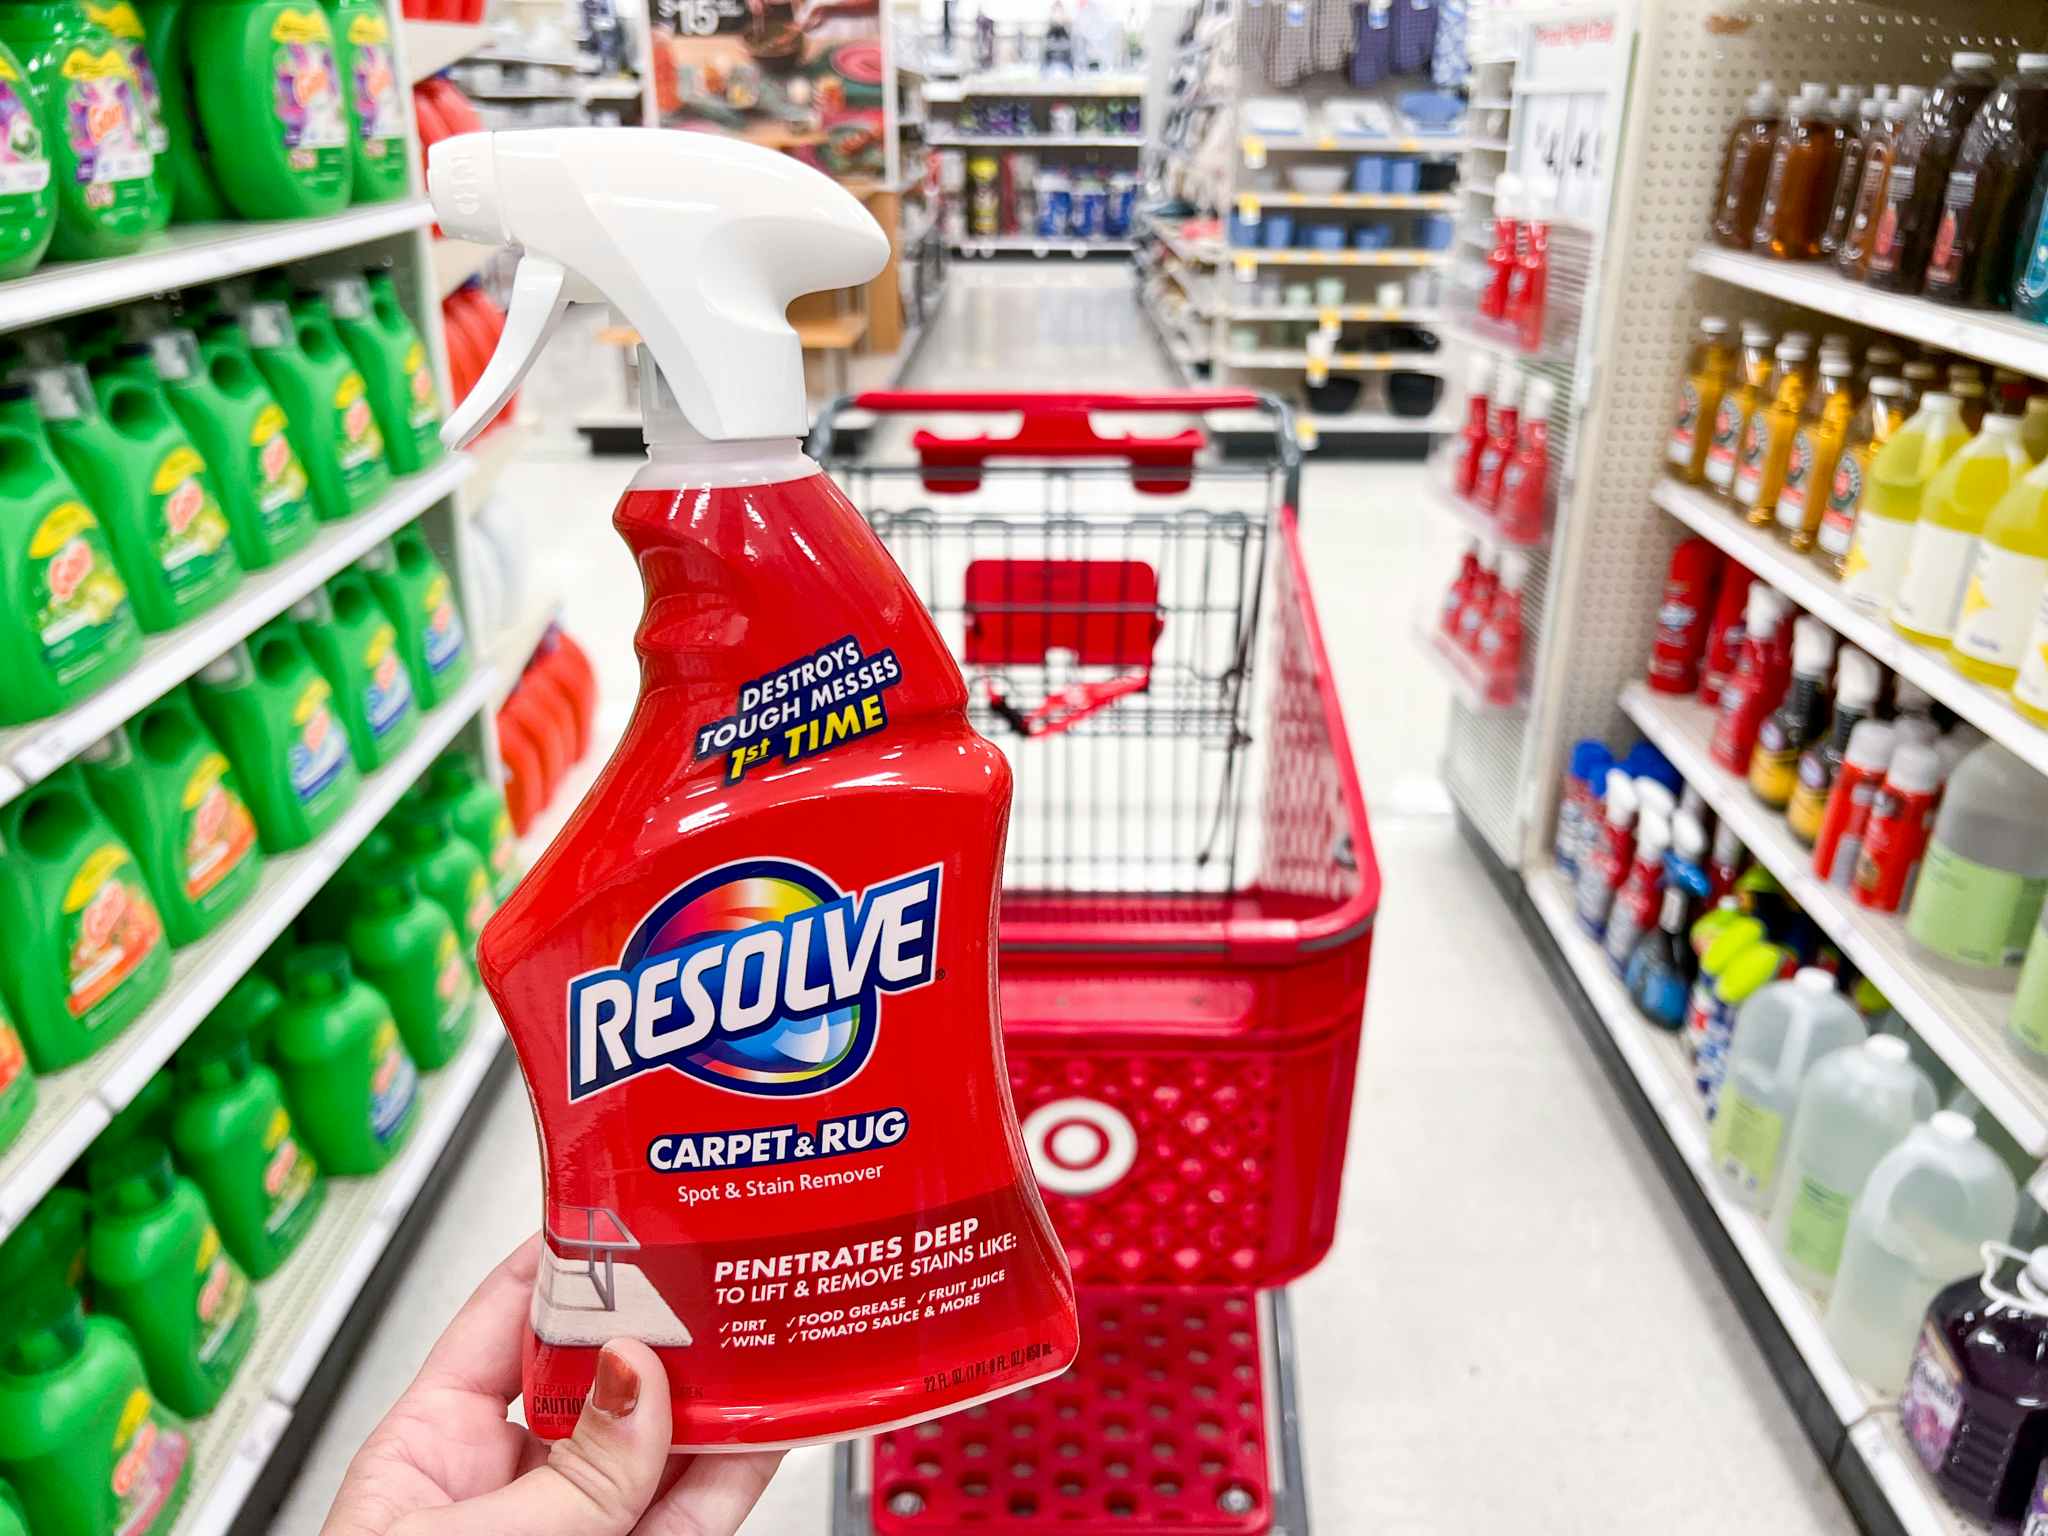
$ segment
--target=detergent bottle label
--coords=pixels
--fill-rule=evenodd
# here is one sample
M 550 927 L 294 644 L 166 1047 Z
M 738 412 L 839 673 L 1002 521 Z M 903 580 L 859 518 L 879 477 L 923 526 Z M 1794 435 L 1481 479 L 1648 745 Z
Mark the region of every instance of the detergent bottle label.
M 4 1016 L 0 1014 L 0 1100 L 4 1100 L 8 1094 L 22 1079 L 27 1066 L 25 1047 L 18 1032 Z
M 31 536 L 28 548 L 28 593 L 33 619 L 45 660 L 59 684 L 70 681 L 93 666 L 102 644 L 113 638 L 128 616 L 126 589 L 114 565 L 103 531 L 83 502 L 67 500 L 45 516 Z
M 250 1287 L 248 1279 L 225 1252 L 216 1229 L 210 1222 L 200 1240 L 194 1267 L 201 1278 L 196 1297 L 196 1316 L 201 1329 L 196 1355 L 202 1367 L 212 1362 L 233 1334 L 236 1323 L 240 1320 L 249 1298 Z
M 312 1156 L 293 1136 L 288 1112 L 281 1106 L 273 1111 L 265 1130 L 264 1145 L 267 1156 L 261 1184 L 268 1204 L 264 1223 L 265 1231 L 274 1235 L 284 1227 L 312 1189 L 317 1175 L 317 1164 Z
M 1790 1193 L 1794 1205 L 1789 1213 L 1785 1235 L 1785 1252 L 1796 1262 L 1818 1275 L 1832 1276 L 1839 1265 L 1854 1197 L 1807 1173 L 1800 1177 L 1797 1188 Z
M 316 4 L 303 11 L 287 7 L 271 26 L 276 113 L 289 168 L 296 172 L 317 171 L 325 153 L 344 150 L 348 142 L 347 111 L 333 53 L 331 30 L 324 14 Z
M 82 860 L 61 902 L 65 951 L 69 959 L 67 1003 L 70 1014 L 90 1028 L 96 1024 L 95 1012 L 143 963 L 164 936 L 159 916 L 125 847 L 106 842 Z
M 85 9 L 87 16 L 119 40 L 139 86 L 139 122 L 143 129 L 143 138 L 153 155 L 162 155 L 169 148 L 169 131 L 165 122 L 159 81 L 145 44 L 145 30 L 141 18 L 128 0 L 120 0 L 116 4 L 104 6 L 87 3 Z
M 416 340 L 408 347 L 402 366 L 406 376 L 410 403 L 409 423 L 417 434 L 438 426 L 440 418 L 440 407 L 437 387 L 432 368 L 423 344 Z
M 0 58 L 0 196 L 29 195 L 40 191 L 50 183 L 51 169 L 38 118 L 25 81 L 10 63 Z
M 404 136 L 403 112 L 391 50 L 389 25 L 382 15 L 362 13 L 351 16 L 347 28 L 352 57 L 351 100 L 365 156 L 373 160 L 384 159 Z
M 184 887 L 187 897 L 197 902 L 238 867 L 255 845 L 254 823 L 245 804 L 226 781 L 230 768 L 228 759 L 218 752 L 208 752 L 194 768 L 180 797 L 183 817 Z
M 451 929 L 442 935 L 436 959 L 436 996 L 439 1007 L 439 1028 L 444 1035 L 457 1033 L 461 1028 L 471 1001 L 473 987 L 471 971 L 459 942 Z
M 308 682 L 292 712 L 295 734 L 288 751 L 288 770 L 293 789 L 302 803 L 310 803 L 336 779 L 348 757 L 345 733 L 331 710 L 332 689 L 323 678 Z
M 60 66 L 62 117 L 80 186 L 84 186 L 86 207 L 102 212 L 128 201 L 142 201 L 148 188 L 126 186 L 152 176 L 155 158 L 148 143 L 151 127 L 142 114 L 141 86 L 125 53 L 115 48 L 96 50 L 80 45 L 71 49 Z
M 428 584 L 423 597 L 424 619 L 423 639 L 425 657 L 430 671 L 437 676 L 445 672 L 461 658 L 465 641 L 465 630 L 459 609 L 454 601 L 452 584 L 445 574 L 437 574 Z
M 373 1033 L 370 1046 L 371 1086 L 369 1105 L 369 1124 L 372 1135 L 380 1142 L 389 1142 L 404 1126 L 417 1089 L 417 1069 L 405 1050 L 395 1020 L 387 1016 Z
M 141 1536 L 155 1529 L 179 1487 L 191 1450 L 188 1435 L 160 1411 L 148 1390 L 138 1385 L 131 1391 L 118 1418 L 112 1440 L 113 1470 L 111 1489 L 117 1506 L 113 1529 L 120 1536 Z
M 396 629 L 387 622 L 377 626 L 366 645 L 363 658 L 368 678 L 365 693 L 365 713 L 373 735 L 381 739 L 404 720 L 413 700 L 411 681 L 397 648 Z
M 150 487 L 157 513 L 157 557 L 176 599 L 211 586 L 223 561 L 228 558 L 229 524 L 204 477 L 204 460 L 188 446 L 180 446 L 166 455 L 154 473 Z
M 287 435 L 287 415 L 273 402 L 262 407 L 252 425 L 249 442 L 258 509 L 265 529 L 274 533 L 296 525 L 306 514 L 305 500 L 309 489 L 308 477 Z
M 494 879 L 498 884 L 497 893 L 501 895 L 508 890 L 518 874 L 518 852 L 516 832 L 508 810 L 501 810 L 492 824 L 489 841 L 488 863 Z
M 359 372 L 350 370 L 336 388 L 333 401 L 339 448 L 339 462 L 352 494 L 358 486 L 372 476 L 383 457 L 384 444 L 368 398 L 365 382 Z

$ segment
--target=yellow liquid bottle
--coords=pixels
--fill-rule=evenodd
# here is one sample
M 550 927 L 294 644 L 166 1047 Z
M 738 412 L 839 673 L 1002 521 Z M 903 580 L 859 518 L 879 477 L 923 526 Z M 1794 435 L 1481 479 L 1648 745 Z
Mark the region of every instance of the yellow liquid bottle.
M 2030 456 L 2038 462 L 2048 458 L 2048 394 L 2029 396 L 2025 403 L 2021 420 L 2022 440 Z
M 1891 613 L 1894 627 L 1917 643 L 1938 648 L 1948 645 L 1973 567 L 1977 540 L 1999 500 L 2032 467 L 2021 440 L 2019 417 L 1995 414 L 1986 418 L 1981 431 L 1947 462 L 1928 483 Z
M 1845 446 L 1836 461 L 1815 542 L 1816 556 L 1838 581 L 1843 577 L 1873 461 L 1909 417 L 1907 384 L 1896 375 L 1883 375 L 1871 380 L 1868 399 L 1853 417 Z
M 1854 360 L 1847 351 L 1826 351 L 1822 355 L 1819 387 L 1811 396 L 1795 434 L 1775 508 L 1777 531 L 1799 552 L 1813 547 L 1834 479 L 1836 463 L 1845 446 L 1854 409 Z
M 2039 654 L 2048 632 L 2037 632 L 2043 592 L 2048 590 L 2048 461 L 2022 476 L 1997 503 L 1984 525 L 1950 645 L 1952 664 L 1966 675 L 1998 687 L 2014 687 L 2030 649 Z M 2042 691 L 2042 701 L 2048 705 L 2048 690 Z
M 1712 427 L 1703 470 L 1705 484 L 1725 498 L 1731 493 L 1750 417 L 1768 400 L 1765 391 L 1772 373 L 1772 334 L 1768 327 L 1756 322 L 1744 322 L 1741 332 L 1742 349 L 1739 372 L 1721 397 L 1712 415 Z
M 1917 410 L 1874 457 L 1843 572 L 1844 595 L 1861 609 L 1881 616 L 1888 613 L 1902 577 L 1927 485 L 1944 463 L 1970 440 L 1954 396 L 1936 391 L 1924 395 Z
M 1735 357 L 1727 341 L 1729 325 L 1723 317 L 1703 316 L 1680 391 L 1666 453 L 1669 470 L 1686 485 L 1698 485 L 1704 480 L 1707 451 L 1712 438 L 1712 424 L 1735 367 Z
M 1799 422 L 1814 382 L 1810 341 L 1803 333 L 1791 333 L 1781 340 L 1776 350 L 1776 370 L 1770 386 L 1768 405 L 1752 414 L 1744 436 L 1739 464 L 1731 493 L 1732 500 L 1752 525 L 1767 526 L 1775 520 L 1775 510 Z

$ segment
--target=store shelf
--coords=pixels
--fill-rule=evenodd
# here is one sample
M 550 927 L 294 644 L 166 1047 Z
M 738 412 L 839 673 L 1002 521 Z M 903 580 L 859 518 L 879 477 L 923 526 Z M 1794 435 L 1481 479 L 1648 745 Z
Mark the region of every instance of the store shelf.
M 1827 623 L 1839 636 L 1919 687 L 2043 773 L 2048 775 L 2048 732 L 2017 712 L 2006 692 L 1983 686 L 1955 671 L 1944 655 L 1915 645 L 1897 633 L 1886 620 L 1863 613 L 1845 598 L 1839 584 L 1815 561 L 1792 551 L 1768 530 L 1750 527 L 1725 504 L 1707 493 L 1661 477 L 1651 489 L 1655 503 L 1749 568 L 1757 576 Z
M 1313 439 L 1325 435 L 1397 435 L 1416 434 L 1439 435 L 1455 431 L 1459 423 L 1455 416 L 1441 410 L 1429 417 L 1402 416 L 1386 411 L 1362 410 L 1342 414 L 1300 411 L 1294 415 L 1298 428 L 1304 430 L 1311 440 L 1306 446 L 1314 446 Z
M 563 606 L 559 596 L 550 595 L 528 604 L 524 612 L 502 627 L 494 638 L 489 653 L 496 682 L 488 703 L 494 708 L 508 697 L 547 632 L 560 618 Z
M 1462 137 L 1428 136 L 1389 137 L 1326 135 L 1244 135 L 1240 144 L 1241 155 L 1250 162 L 1277 153 L 1335 152 L 1354 153 L 1401 153 L 1440 156 L 1458 155 L 1472 147 L 1472 141 Z
M 0 782 L 0 801 L 40 780 L 136 712 L 190 676 L 384 538 L 457 489 L 472 467 L 461 455 L 450 455 L 434 467 L 402 480 L 372 509 L 343 522 L 325 525 L 308 548 L 273 567 L 245 574 L 235 591 L 217 607 L 174 630 L 145 639 L 141 660 L 99 692 L 56 716 L 0 732 L 0 758 L 19 782 L 11 788 Z
M 346 1319 L 436 1163 L 440 1161 L 507 1043 L 495 1013 L 480 999 L 471 1037 L 452 1062 L 422 1078 L 417 1119 L 403 1151 L 386 1170 L 370 1178 L 330 1178 L 319 1214 L 290 1260 L 253 1288 L 258 1320 L 254 1340 L 233 1386 L 211 1414 L 193 1422 L 194 1456 L 187 1500 L 173 1536 L 226 1536 L 294 1417 L 303 1390 Z
M 1897 1409 L 1887 1408 L 1874 1413 L 1850 1430 L 1850 1448 L 1859 1456 L 1898 1519 L 1905 1536 L 1989 1536 L 1992 1527 L 1962 1514 L 1947 1503 L 1928 1475 L 1907 1438 Z
M 1223 311 L 1229 319 L 1251 322 L 1282 321 L 1389 323 L 1413 323 L 1434 328 L 1441 319 L 1441 312 L 1435 309 L 1346 304 L 1332 307 L 1238 306 Z
M 1059 134 L 1049 133 L 969 135 L 949 133 L 944 135 L 927 134 L 927 143 L 934 148 L 957 147 L 1102 149 L 1125 148 L 1134 150 L 1141 149 L 1146 141 L 1141 135 L 1086 133 Z
M 407 70 L 411 81 L 421 81 L 477 54 L 489 41 L 491 29 L 488 25 L 426 21 L 407 18 L 402 21 Z
M 1428 352 L 1390 353 L 1339 353 L 1328 358 L 1327 367 L 1330 372 L 1373 372 L 1403 370 L 1434 374 L 1446 371 L 1445 354 Z M 1309 355 L 1303 350 L 1278 349 L 1226 352 L 1220 361 L 1231 367 L 1242 369 L 1279 369 L 1306 370 Z
M 548 53 L 497 44 L 481 49 L 469 58 L 476 63 L 557 69 L 574 72 L 582 68 L 582 60 L 574 54 Z
M 445 298 L 478 272 L 503 248 L 465 240 L 440 237 L 432 241 L 430 249 L 438 294 Z
M 61 1071 L 37 1076 L 37 1104 L 28 1125 L 0 1161 L 0 1236 L 19 1223 L 119 1109 L 125 1106 L 328 880 L 469 719 L 477 715 L 497 684 L 485 666 L 450 700 L 424 717 L 414 738 L 390 764 L 364 780 L 349 807 L 323 835 L 303 849 L 266 857 L 260 884 L 239 909 L 206 939 L 174 952 L 171 980 L 161 995 L 122 1034 L 86 1060 Z
M 1504 139 L 1473 139 L 1468 147 L 1472 150 L 1483 153 L 1507 155 L 1512 152 L 1512 144 Z
M 214 281 L 396 235 L 428 224 L 433 216 L 427 199 L 417 198 L 353 208 L 328 217 L 278 222 L 175 225 L 148 240 L 139 253 L 89 261 L 47 263 L 30 274 L 0 283 L 0 331 L 12 331 L 69 315 Z
M 1368 250 L 1350 249 L 1324 250 L 1300 248 L 1270 249 L 1234 246 L 1228 253 L 1229 261 L 1241 270 L 1260 265 L 1390 267 L 1415 268 L 1446 267 L 1455 259 L 1452 252 L 1420 249 L 1394 249 Z
M 1041 257 L 1059 254 L 1079 258 L 1094 254 L 1130 253 L 1135 247 L 1129 239 L 1070 239 L 1015 235 L 989 238 L 972 238 L 950 241 L 951 250 L 960 255 L 987 257 L 1003 253 L 1026 253 Z
M 1467 711 L 1474 714 L 1504 714 L 1521 712 L 1527 708 L 1526 691 L 1520 692 L 1512 703 L 1501 703 L 1487 696 L 1485 680 L 1476 663 L 1459 649 L 1443 639 L 1433 627 L 1418 624 L 1412 632 L 1413 641 L 1435 668 L 1450 683 L 1454 699 Z
M 1640 1017 L 1599 947 L 1578 925 L 1568 884 L 1559 872 L 1540 868 L 1526 879 L 1528 894 L 1576 979 L 1705 1198 L 1842 1424 L 1854 1424 L 1883 1399 L 1853 1375 L 1828 1341 L 1814 1301 L 1795 1283 L 1779 1261 L 1761 1221 L 1730 1199 L 1710 1161 L 1707 1128 L 1680 1036 L 1651 1026 Z
M 1153 220 L 1148 222 L 1147 229 L 1164 248 L 1185 264 L 1193 266 L 1212 265 L 1220 260 L 1221 246 L 1215 239 L 1201 239 L 1189 240 L 1172 230 L 1164 223 Z
M 2032 1158 L 2048 1157 L 2048 1074 L 2006 1032 L 2012 994 L 1961 983 L 1927 965 L 1908 942 L 1903 914 L 1882 914 L 1862 908 L 1847 891 L 1822 883 L 1812 872 L 1810 851 L 1792 836 L 1781 815 L 1754 798 L 1745 782 L 1713 761 L 1709 751 L 1716 714 L 1691 697 L 1654 693 L 1641 684 L 1629 684 L 1620 697 L 1624 711 L 1702 794 L 1718 817 L 1884 995 L 1913 1030 Z
M 1434 514 L 1455 523 L 1467 532 L 1496 546 L 1511 548 L 1541 548 L 1549 543 L 1548 532 L 1533 540 L 1509 539 L 1503 535 L 1496 521 L 1484 508 L 1455 494 L 1448 488 L 1432 479 L 1425 491 L 1425 503 Z
M 926 102 L 947 103 L 970 97 L 1004 98 L 1043 97 L 1065 99 L 1142 97 L 1146 90 L 1145 76 L 1136 74 L 1121 76 L 1095 76 L 1063 79 L 1035 76 L 1013 79 L 990 75 L 968 76 L 956 82 L 934 82 L 923 88 Z
M 1941 305 L 1916 296 L 1884 293 L 1841 278 L 1825 263 L 1793 263 L 1740 254 L 1709 246 L 1697 250 L 1689 261 L 1692 271 L 1784 302 L 2041 378 L 2048 378 L 2048 327 L 1999 313 Z
M 1238 194 L 1237 203 L 1241 211 L 1248 205 L 1254 209 L 1263 207 L 1362 210 L 1449 211 L 1457 207 L 1456 193 L 1368 193 L 1346 192 L 1331 194 L 1249 191 Z

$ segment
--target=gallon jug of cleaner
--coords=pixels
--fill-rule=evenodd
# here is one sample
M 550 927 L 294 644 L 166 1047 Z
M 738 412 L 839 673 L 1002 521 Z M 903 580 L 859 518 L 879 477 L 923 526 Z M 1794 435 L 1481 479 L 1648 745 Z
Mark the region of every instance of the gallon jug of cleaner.
M 249 219 L 303 218 L 335 213 L 348 203 L 352 179 L 349 116 L 329 19 L 317 0 L 188 0 L 187 49 L 194 77 L 207 85 L 194 93 L 200 122 L 208 143 L 233 149 L 213 156 L 212 167 L 222 194 L 238 216 Z
M 338 334 L 365 381 L 392 472 L 408 475 L 439 459 L 441 410 L 438 388 L 425 344 L 401 305 L 391 273 L 379 270 L 364 278 L 344 277 L 330 283 L 325 292 Z
M 402 93 L 395 65 L 389 21 L 379 0 L 329 0 L 328 9 L 334 36 L 336 61 L 349 111 L 352 201 L 359 203 L 386 201 L 404 194 L 407 183 L 406 129 Z
M 373 501 L 388 481 L 382 454 L 382 444 L 361 376 L 343 351 L 330 323 L 309 311 L 303 328 L 293 307 L 268 298 L 250 305 L 241 320 L 255 363 L 285 413 L 291 441 L 306 472 L 318 517 L 329 522 L 346 518 Z
M 146 31 L 146 47 L 157 68 L 159 138 L 165 146 L 157 155 L 160 186 L 168 189 L 173 221 L 180 223 L 220 222 L 233 216 L 212 174 L 210 148 L 199 119 L 187 41 L 187 18 L 196 0 L 141 0 L 140 11 Z
M 85 751 L 80 758 L 91 794 L 135 853 L 172 945 L 183 947 L 209 934 L 250 896 L 262 876 L 254 820 L 240 793 L 234 769 L 200 719 L 185 688 L 176 688 Z
M 153 157 L 153 177 L 167 217 L 175 217 L 175 183 L 167 153 L 170 138 L 165 124 L 160 76 L 149 45 L 144 21 L 131 0 L 113 0 L 109 3 L 83 0 L 86 17 L 111 35 L 128 62 L 138 85 L 138 118 L 143 140 Z
M 297 949 L 285 998 L 274 1017 L 272 1052 L 298 1130 L 322 1168 L 331 1175 L 362 1176 L 378 1172 L 399 1152 L 416 1119 L 418 1074 L 385 998 L 354 976 L 345 948 L 337 944 L 310 944 Z
M 19 1497 L 8 1483 L 0 1480 L 0 1536 L 29 1536 L 26 1512 L 22 1506 Z
M 57 213 L 57 192 L 52 180 L 51 149 L 45 142 L 43 121 L 35 93 L 18 58 L 0 41 L 0 145 L 5 145 L 0 177 L 0 281 L 31 272 L 43 258 L 54 232 Z
M 207 1414 L 218 1404 L 253 1342 L 257 1312 L 249 1281 L 225 1249 L 198 1186 L 174 1172 L 167 1146 L 152 1138 L 141 1138 L 93 1155 L 87 1168 L 94 1201 L 88 1251 L 95 1309 L 122 1320 L 134 1336 L 151 1383 L 166 1406 L 189 1417 Z
M 2003 746 L 1987 742 L 1971 751 L 1949 775 L 1912 897 L 1906 933 L 1934 966 L 1978 986 L 2012 988 L 2048 891 L 2048 781 Z
M 451 447 L 467 442 L 510 396 L 570 300 L 608 298 L 639 331 L 649 458 L 614 513 L 648 583 L 641 697 L 617 754 L 573 819 L 484 930 L 480 967 L 519 1054 L 548 1157 L 544 1245 L 522 1375 L 533 1430 L 548 1439 L 569 1433 L 605 1340 L 625 1330 L 655 1346 L 675 1386 L 672 1445 L 695 1452 L 785 1445 L 926 1419 L 1063 1372 L 1078 1347 L 1072 1283 L 1019 1143 L 1000 1060 L 992 939 L 1010 782 L 1007 760 L 968 725 L 963 678 L 928 615 L 861 515 L 798 448 L 806 427 L 801 350 L 783 311 L 798 294 L 867 282 L 887 261 L 889 240 L 848 192 L 790 157 L 723 137 L 656 130 L 565 129 L 450 137 L 433 148 L 428 182 L 448 235 L 523 249 L 512 308 L 493 359 L 443 431 Z M 885 1333 L 784 1333 L 775 1351 L 719 1350 L 715 1341 L 752 1318 L 755 1265 L 783 1269 L 797 1253 L 840 1278 L 843 1304 L 893 1312 L 917 1301 L 919 1269 L 990 1259 L 976 1308 L 920 1318 L 915 1360 Z M 855 735 L 811 754 L 799 729 L 765 730 L 764 702 L 784 728 L 821 718 L 826 674 Z M 737 1179 L 774 1179 L 775 1198 L 697 1206 L 677 1194 Z M 595 1251 L 617 1279 L 602 1298 L 575 1290 Z M 877 1177 L 855 1186 L 837 1180 L 856 1152 Z M 707 795 L 725 808 L 714 822 L 691 814 Z M 785 774 L 796 756 L 811 766 L 799 791 Z
M 4 990 L 0 990 L 0 1152 L 11 1144 L 29 1120 L 36 1102 L 35 1074 L 28 1061 L 25 1044 L 7 1014 L 4 1005 Z
M 202 670 L 195 685 L 198 706 L 235 768 L 265 850 L 279 852 L 303 846 L 329 827 L 353 798 L 361 777 L 353 763 L 346 730 L 333 707 L 333 690 L 311 659 L 289 615 L 275 619 Z
M 411 869 L 395 863 L 358 889 L 354 913 L 347 927 L 347 946 L 355 972 L 385 997 L 410 1056 L 419 1068 L 429 1071 L 450 1061 L 468 1035 L 474 992 L 471 969 L 452 920 L 438 904 L 423 897 Z
M 386 822 L 391 831 L 393 856 L 410 870 L 422 893 L 442 908 L 453 924 L 462 954 L 472 962 L 478 937 L 497 905 L 487 867 L 477 849 L 455 831 L 453 816 L 445 805 L 423 797 L 409 796 Z
M 365 553 L 358 564 L 396 630 L 398 645 L 422 707 L 429 710 L 446 701 L 467 677 L 470 666 L 468 638 L 462 615 L 456 602 L 453 585 L 417 522 Z
M 345 724 L 357 768 L 367 774 L 386 764 L 414 735 L 419 720 L 410 677 L 401 657 L 395 629 L 361 572 L 347 569 L 289 610 L 309 653 L 332 688 L 336 709 Z
M 1829 972 L 1808 966 L 1789 980 L 1764 986 L 1742 1004 L 1737 1015 L 1711 1139 L 1711 1154 L 1738 1201 L 1758 1212 L 1768 1212 L 1777 1193 L 1779 1170 L 1788 1135 L 1794 1130 L 1806 1073 L 1826 1054 L 1864 1042 L 1866 1027 Z
M 517 841 L 504 799 L 485 777 L 476 763 L 461 752 L 451 752 L 438 759 L 425 780 L 425 797 L 429 803 L 447 809 L 455 831 L 481 856 L 492 881 L 493 900 L 501 904 L 518 882 L 521 872 Z

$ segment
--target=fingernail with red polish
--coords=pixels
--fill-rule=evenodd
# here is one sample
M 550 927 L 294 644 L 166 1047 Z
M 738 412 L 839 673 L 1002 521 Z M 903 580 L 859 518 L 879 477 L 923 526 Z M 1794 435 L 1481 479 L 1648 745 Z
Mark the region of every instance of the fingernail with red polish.
M 610 1417 L 619 1418 L 629 1416 L 637 1405 L 640 1383 L 637 1371 L 629 1361 L 607 1346 L 600 1353 L 590 1399 L 591 1406 Z

